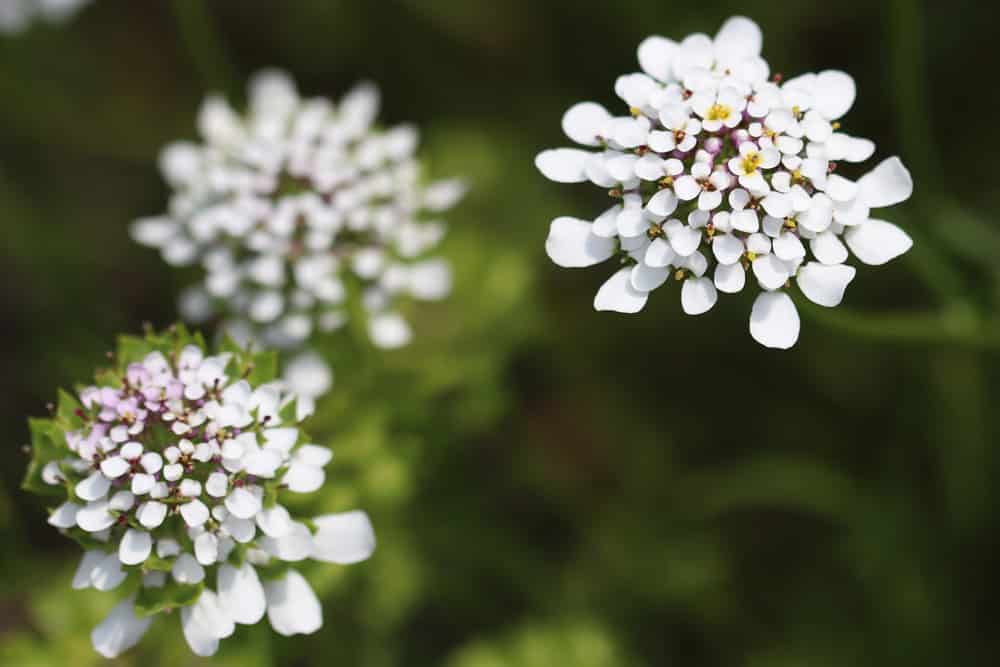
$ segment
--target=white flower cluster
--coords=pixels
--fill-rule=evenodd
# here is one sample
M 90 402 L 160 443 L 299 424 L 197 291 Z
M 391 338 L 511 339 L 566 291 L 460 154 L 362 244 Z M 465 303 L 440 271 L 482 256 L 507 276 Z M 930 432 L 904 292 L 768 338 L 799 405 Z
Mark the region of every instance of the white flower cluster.
M 278 503 L 279 494 L 315 492 L 324 482 L 330 449 L 306 443 L 294 419 L 282 416 L 295 398 L 270 381 L 256 386 L 234 374 L 240 371 L 231 354 L 206 357 L 197 345 L 187 345 L 173 354 L 152 351 L 139 363 L 131 363 L 116 386 L 90 386 L 79 392 L 78 429 L 57 432 L 65 438 L 65 455 L 47 462 L 41 470 L 43 484 L 65 488 L 69 499 L 53 511 L 48 522 L 89 545 L 73 580 L 74 588 L 116 589 L 133 573 L 132 593 L 91 634 L 96 651 L 111 658 L 138 642 L 156 612 L 179 608 L 182 632 L 196 655 L 212 655 L 237 624 L 256 624 L 266 613 L 274 630 L 283 635 L 315 632 L 322 624 L 320 603 L 302 575 L 284 565 L 308 559 L 345 564 L 367 559 L 376 544 L 371 524 L 363 512 L 326 515 L 303 522 Z
M 0 0 L 0 34 L 15 34 L 23 32 L 36 20 L 41 20 L 52 23 L 62 22 L 69 19 L 92 0 Z
M 716 302 L 718 292 L 735 293 L 744 289 L 749 271 L 762 291 L 754 301 L 749 332 L 763 346 L 790 348 L 799 336 L 799 316 L 792 300 L 783 290 L 794 280 L 806 298 L 827 308 L 838 305 L 856 269 L 846 264 L 850 252 L 862 263 L 878 266 L 906 252 L 913 243 L 897 226 L 871 216 L 873 210 L 901 203 L 912 194 L 912 179 L 898 158 L 889 158 L 855 181 L 838 174 L 839 163 L 865 162 L 875 151 L 873 142 L 841 133 L 839 121 L 855 102 L 855 83 L 849 75 L 835 70 L 807 74 L 785 81 L 770 74 L 768 63 L 760 57 L 763 37 L 756 23 L 736 16 L 725 23 L 715 38 L 696 33 L 679 42 L 652 36 L 639 45 L 638 58 L 644 73 L 625 74 L 616 81 L 615 92 L 630 108 L 630 115 L 618 118 L 591 101 L 573 106 L 563 118 L 563 130 L 575 143 L 600 149 L 595 151 L 566 148 L 543 151 L 536 159 L 537 168 L 549 179 L 563 183 L 590 182 L 610 190 L 616 204 L 592 221 L 563 217 L 553 221 L 545 248 L 560 267 L 586 267 L 617 257 L 623 266 L 599 289 L 594 308 L 634 314 L 645 306 L 649 293 L 673 277 L 682 282 L 681 303 L 686 314 L 705 314 Z
M 374 85 L 361 84 L 335 105 L 325 98 L 301 99 L 292 80 L 283 72 L 265 71 L 253 77 L 249 89 L 249 112 L 241 117 L 219 96 L 208 97 L 201 109 L 197 125 L 205 143 L 177 142 L 164 149 L 160 163 L 165 179 L 174 189 L 167 215 L 135 221 L 132 236 L 142 244 L 159 248 L 166 263 L 177 266 L 200 263 L 207 274 L 202 284 L 181 296 L 183 316 L 195 322 L 210 318 L 216 309 L 235 322 L 236 328 L 250 326 L 265 346 L 295 348 L 317 329 L 330 332 L 345 324 L 349 311 L 366 313 L 370 339 L 380 347 L 393 348 L 408 344 L 412 331 L 395 307 L 400 297 L 437 301 L 451 292 L 450 266 L 442 260 L 424 258 L 445 236 L 445 224 L 432 218 L 452 207 L 465 193 L 460 181 L 439 181 L 424 187 L 414 155 L 419 136 L 409 124 L 382 131 L 373 128 L 380 97 Z M 352 297 L 361 307 L 348 308 Z

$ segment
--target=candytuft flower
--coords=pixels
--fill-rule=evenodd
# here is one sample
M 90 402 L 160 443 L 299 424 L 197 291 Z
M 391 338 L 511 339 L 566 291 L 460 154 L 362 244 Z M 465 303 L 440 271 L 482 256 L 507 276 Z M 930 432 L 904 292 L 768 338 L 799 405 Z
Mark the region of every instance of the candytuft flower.
M 376 540 L 366 513 L 357 511 L 305 519 L 291 514 L 286 503 L 293 496 L 315 492 L 323 485 L 331 450 L 308 442 L 297 417 L 296 396 L 284 390 L 285 383 L 275 380 L 275 353 L 253 355 L 227 342 L 219 354 L 209 355 L 202 340 L 179 328 L 167 334 L 122 339 L 114 368 L 98 372 L 97 382 L 72 394 L 63 392 L 52 418 L 30 420 L 34 456 L 23 486 L 28 490 L 61 498 L 48 522 L 86 549 L 72 582 L 74 589 L 123 590 L 129 593 L 91 633 L 94 649 L 111 658 L 135 645 L 158 614 L 178 610 L 182 632 L 194 654 L 211 655 L 238 624 L 253 625 L 267 615 L 273 629 L 283 635 L 315 632 L 322 624 L 320 604 L 306 580 L 291 565 L 306 559 L 343 564 L 362 562 L 372 554 Z
M 545 247 L 549 257 L 562 267 L 587 267 L 614 259 L 619 268 L 597 292 L 594 308 L 633 314 L 643 309 L 651 292 L 671 279 L 681 282 L 681 308 L 693 316 L 713 308 L 719 292 L 736 293 L 754 281 L 761 290 L 750 315 L 750 334 L 765 347 L 789 348 L 799 339 L 799 316 L 786 290 L 794 283 L 810 301 L 829 308 L 838 305 L 856 270 L 845 263 L 851 254 L 863 264 L 881 265 L 906 252 L 913 243 L 903 230 L 877 217 L 877 210 L 905 201 L 913 193 L 911 176 L 897 156 L 885 160 L 856 180 L 841 175 L 841 163 L 862 163 L 874 154 L 874 142 L 844 133 L 839 122 L 856 100 L 854 79 L 839 70 L 807 74 L 783 82 L 760 56 L 763 38 L 757 25 L 745 17 L 730 18 L 715 37 L 693 34 L 678 43 L 663 37 L 650 37 L 639 46 L 638 59 L 643 72 L 619 77 L 614 90 L 630 109 L 627 116 L 615 116 L 594 101 L 575 105 L 563 116 L 563 130 L 573 142 L 599 150 L 564 148 L 542 151 L 535 164 L 545 177 L 561 183 L 589 182 L 609 190 L 614 205 L 591 221 L 564 216 L 553 220 Z
M 159 249 L 165 262 L 177 266 L 197 264 L 206 271 L 204 280 L 181 297 L 182 316 L 197 323 L 219 312 L 235 329 L 246 330 L 269 347 L 296 348 L 316 331 L 335 331 L 360 312 L 372 343 L 382 348 L 406 346 L 413 334 L 397 308 L 401 299 L 442 300 L 451 290 L 450 266 L 443 260 L 426 256 L 444 238 L 445 226 L 438 216 L 456 204 L 466 189 L 458 180 L 422 184 L 416 154 L 418 131 L 408 124 L 384 130 L 373 127 L 380 96 L 373 84 L 360 84 L 336 105 L 323 98 L 302 99 L 287 74 L 269 69 L 256 75 L 249 84 L 249 111 L 241 115 L 219 96 L 210 96 L 203 104 L 197 121 L 202 143 L 182 141 L 167 146 L 160 158 L 161 173 L 174 191 L 166 215 L 138 220 L 132 225 L 132 236 L 139 243 Z

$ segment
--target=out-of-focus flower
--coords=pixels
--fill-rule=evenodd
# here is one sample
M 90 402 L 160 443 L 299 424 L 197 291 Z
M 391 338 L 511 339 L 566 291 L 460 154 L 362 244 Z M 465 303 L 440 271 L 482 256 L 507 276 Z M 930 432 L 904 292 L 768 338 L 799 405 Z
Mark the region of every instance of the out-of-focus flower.
M 535 164 L 548 179 L 565 183 L 590 182 L 607 189 L 616 203 L 592 221 L 562 216 L 551 223 L 546 252 L 561 267 L 586 267 L 614 259 L 620 267 L 600 289 L 595 299 L 595 308 L 633 314 L 643 309 L 651 292 L 672 278 L 681 282 L 681 305 L 686 314 L 699 315 L 713 308 L 719 292 L 736 293 L 746 286 L 748 272 L 761 290 L 752 309 L 749 332 L 763 346 L 790 348 L 799 336 L 799 316 L 785 289 L 794 281 L 807 299 L 828 308 L 838 305 L 856 270 L 845 263 L 851 253 L 863 264 L 880 265 L 906 252 L 913 243 L 897 226 L 872 216 L 873 211 L 905 201 L 912 194 L 912 177 L 897 157 L 887 159 L 855 181 L 841 175 L 840 163 L 862 163 L 874 154 L 873 142 L 843 133 L 839 121 L 855 103 L 854 79 L 839 70 L 804 75 L 783 82 L 760 56 L 763 37 L 756 23 L 738 16 L 725 23 L 715 38 L 694 33 L 678 43 L 662 37 L 650 37 L 639 46 L 638 57 L 643 72 L 619 77 L 614 90 L 629 107 L 629 116 L 616 117 L 594 101 L 575 105 L 563 116 L 563 130 L 572 141 L 598 150 L 560 148 L 539 153 Z
M 36 20 L 54 23 L 66 21 L 92 0 L 0 0 L 0 34 L 16 34 L 24 31 Z
M 446 224 L 437 217 L 459 201 L 466 189 L 458 180 L 423 184 L 415 155 L 418 131 L 408 124 L 385 130 L 373 127 L 380 99 L 372 84 L 360 84 L 336 105 L 323 98 L 302 99 L 287 74 L 269 69 L 254 76 L 249 87 L 249 110 L 242 116 L 218 95 L 207 98 L 197 119 L 202 143 L 176 142 L 163 151 L 159 166 L 174 192 L 166 215 L 136 221 L 131 229 L 134 240 L 159 249 L 165 261 L 174 266 L 201 264 L 206 278 L 194 289 L 184 292 L 182 315 L 198 322 L 217 313 L 269 347 L 296 348 L 317 330 L 328 331 L 342 327 L 350 317 L 364 317 L 371 340 L 380 347 L 398 347 L 410 341 L 411 329 L 396 309 L 401 299 L 434 300 L 445 298 L 451 287 L 449 264 L 426 255 L 444 238 Z
M 321 488 L 332 452 L 309 442 L 299 427 L 294 395 L 272 377 L 275 354 L 250 355 L 233 346 L 218 355 L 207 355 L 202 341 L 179 330 L 160 336 L 122 340 L 116 369 L 99 372 L 96 384 L 80 389 L 77 396 L 64 393 L 52 419 L 32 420 L 34 458 L 24 485 L 29 490 L 61 496 L 63 501 L 52 511 L 48 522 L 86 548 L 72 587 L 133 590 L 92 633 L 94 648 L 111 658 L 137 643 L 156 614 L 179 609 L 182 632 L 194 653 L 210 656 L 238 624 L 255 624 L 267 614 L 274 629 L 284 635 L 315 632 L 322 624 L 319 602 L 304 578 L 289 565 L 307 559 L 346 564 L 367 559 L 376 544 L 370 521 L 362 511 L 303 519 L 293 516 L 282 502 L 290 494 L 309 494 Z M 319 390 L 319 379 L 307 374 L 309 387 Z

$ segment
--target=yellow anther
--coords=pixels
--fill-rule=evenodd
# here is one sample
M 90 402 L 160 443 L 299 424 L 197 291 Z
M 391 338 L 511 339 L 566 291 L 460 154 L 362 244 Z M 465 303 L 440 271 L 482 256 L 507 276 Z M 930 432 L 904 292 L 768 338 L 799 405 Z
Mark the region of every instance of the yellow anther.
M 745 254 L 747 259 L 751 262 L 752 262 L 757 258 L 757 254 L 755 252 L 751 251 L 747 251 Z
M 760 153 L 756 151 L 748 153 L 743 159 L 742 166 L 746 174 L 754 174 L 762 162 L 762 157 Z
M 634 117 L 638 117 L 642 115 L 642 111 L 637 107 L 631 107 L 630 110 L 630 114 Z
M 674 183 L 674 180 L 672 176 L 667 176 L 659 181 L 660 186 L 664 188 L 672 187 Z
M 676 281 L 680 281 L 684 279 L 685 275 L 685 271 L 682 269 L 680 269 L 675 272 L 674 277 Z
M 832 129 L 835 130 L 839 130 L 841 127 L 841 123 L 837 121 L 836 121 L 831 124 Z
M 731 115 L 732 110 L 729 106 L 717 103 L 711 106 L 706 116 L 706 120 L 725 120 Z

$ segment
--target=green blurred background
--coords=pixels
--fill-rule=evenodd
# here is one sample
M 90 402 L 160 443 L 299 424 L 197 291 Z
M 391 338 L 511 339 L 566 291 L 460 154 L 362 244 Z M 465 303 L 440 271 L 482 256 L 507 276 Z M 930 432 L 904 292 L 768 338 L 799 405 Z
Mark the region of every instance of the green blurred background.
M 6 438 L 0 475 L 0 665 L 99 665 L 88 633 L 114 602 L 114 595 L 69 590 L 79 549 L 44 523 L 44 504 L 19 492 L 27 416 L 43 414 L 56 389 L 85 379 L 118 334 L 173 321 L 175 294 L 191 280 L 128 240 L 128 221 L 164 210 L 167 194 L 154 160 L 165 142 L 194 135 L 194 114 L 207 89 L 222 90 L 239 102 L 247 75 L 266 65 L 288 69 L 306 94 L 337 97 L 360 78 L 373 78 L 384 88 L 383 122 L 415 121 L 422 127 L 429 173 L 468 178 L 473 192 L 453 213 L 445 252 L 455 264 L 457 289 L 449 302 L 414 309 L 416 344 L 400 352 L 380 353 L 343 338 L 326 345 L 338 378 L 311 431 L 337 453 L 320 507 L 333 511 L 362 507 L 371 513 L 381 543 L 371 562 L 349 568 L 317 565 L 306 572 L 325 600 L 325 626 L 317 635 L 286 640 L 261 625 L 226 641 L 214 663 L 233 666 L 508 667 L 975 665 L 995 664 L 1000 642 L 992 616 L 998 586 L 997 383 L 1000 232 L 990 150 L 999 146 L 995 7 L 983 2 L 727 2 L 468 0 L 148 2 L 98 0 L 65 26 L 37 25 L 23 35 L 0 38 L 0 418 Z M 575 101 L 593 99 L 620 110 L 611 88 L 616 75 L 637 70 L 635 47 L 648 34 L 712 33 L 732 13 L 747 13 L 761 24 L 772 72 L 844 69 L 856 77 L 860 95 L 845 128 L 878 141 L 878 157 L 901 154 L 917 181 L 913 201 L 886 214 L 915 237 L 914 251 L 887 267 L 861 269 L 842 307 L 830 312 L 801 303 L 804 335 L 788 353 L 761 349 L 746 332 L 751 295 L 724 298 L 711 313 L 694 319 L 681 314 L 676 286 L 658 290 L 640 317 L 593 313 L 591 297 L 610 270 L 568 271 L 551 266 L 542 249 L 549 222 L 556 215 L 596 216 L 603 196 L 594 187 L 549 184 L 531 166 L 539 149 L 563 144 L 559 117 Z M 162 619 L 121 665 L 195 665 L 174 619 Z

